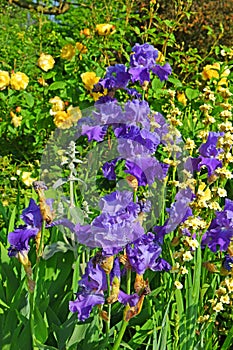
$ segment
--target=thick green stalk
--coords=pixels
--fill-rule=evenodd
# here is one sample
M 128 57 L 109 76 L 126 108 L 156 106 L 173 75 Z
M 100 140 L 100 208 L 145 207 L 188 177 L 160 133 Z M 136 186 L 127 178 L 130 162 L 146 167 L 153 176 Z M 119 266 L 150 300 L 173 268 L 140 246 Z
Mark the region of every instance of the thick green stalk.
M 108 338 L 110 329 L 111 311 L 111 305 L 109 302 L 108 306 L 107 313 L 108 320 L 107 318 L 106 325 L 106 335 Z M 110 296 L 111 292 L 110 278 L 110 274 L 106 274 L 107 282 L 107 293 L 108 297 Z
M 120 330 L 117 337 L 112 350 L 118 350 L 121 343 L 121 341 L 123 337 L 128 324 L 128 321 L 125 321 L 124 316 L 125 318 L 125 312 L 128 310 L 129 306 L 127 305 L 124 312 L 123 317 L 123 318 Z M 126 278 L 127 278 L 126 282 L 127 294 L 130 294 L 131 280 L 131 271 L 132 270 L 128 269 Z

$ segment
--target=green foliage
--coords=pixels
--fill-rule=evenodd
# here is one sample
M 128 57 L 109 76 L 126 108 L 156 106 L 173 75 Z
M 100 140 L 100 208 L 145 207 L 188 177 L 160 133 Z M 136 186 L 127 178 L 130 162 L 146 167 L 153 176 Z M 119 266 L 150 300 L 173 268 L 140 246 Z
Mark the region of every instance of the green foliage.
M 197 8 L 196 2 L 166 1 L 115 1 L 94 3 L 90 1 L 79 2 L 63 15 L 55 18 L 9 5 L 0 7 L 1 21 L 0 69 L 9 73 L 22 72 L 30 78 L 26 89 L 16 90 L 10 84 L 0 91 L 0 144 L 1 148 L 0 165 L 1 169 L 0 182 L 0 348 L 4 350 L 27 349 L 85 349 L 111 349 L 122 327 L 123 306 L 117 302 L 112 305 L 112 315 L 109 332 L 106 337 L 106 325 L 95 310 L 86 323 L 77 322 L 77 317 L 69 312 L 69 303 L 77 291 L 78 282 L 90 257 L 90 251 L 78 245 L 68 231 L 63 232 L 51 227 L 45 236 L 45 247 L 42 258 L 38 261 L 35 252 L 35 246 L 31 245 L 30 258 L 36 285 L 34 293 L 29 293 L 27 273 L 17 259 L 10 259 L 7 254 L 7 234 L 13 231 L 15 226 L 22 223 L 20 216 L 30 197 L 36 198 L 35 192 L 30 189 L 34 178 L 38 178 L 41 156 L 51 134 L 57 127 L 50 100 L 57 96 L 64 102 L 64 112 L 71 106 L 83 109 L 93 105 L 93 96 L 82 81 L 81 73 L 93 71 L 99 77 L 103 77 L 106 66 L 129 61 L 131 47 L 136 43 L 149 42 L 159 49 L 173 67 L 173 74 L 165 84 L 155 77 L 148 86 L 141 88 L 141 92 L 153 110 L 162 113 L 181 133 L 187 146 L 190 139 L 194 142 L 194 148 L 186 152 L 196 157 L 204 136 L 199 135 L 208 131 L 219 131 L 219 126 L 224 120 L 225 104 L 232 106 L 232 73 L 223 75 L 227 68 L 233 66 L 232 49 L 224 44 L 222 32 L 217 30 L 210 17 L 203 28 L 203 16 L 208 10 L 205 6 Z M 232 315 L 227 312 L 214 313 L 209 302 L 214 296 L 224 278 L 220 273 L 221 254 L 208 251 L 203 252 L 199 247 L 195 252 L 193 261 L 186 264 L 188 275 L 147 271 L 144 277 L 149 279 L 151 292 L 145 299 L 141 312 L 130 320 L 119 348 L 125 349 L 198 350 L 229 349 L 232 345 Z M 91 168 L 86 169 L 86 162 L 76 168 L 78 181 L 87 184 L 91 190 L 96 189 L 101 196 L 112 191 L 113 185 L 104 180 L 101 170 L 94 179 Z M 175 267 L 174 254 L 185 246 L 180 240 L 176 246 L 173 240 L 180 238 L 178 230 L 167 235 L 163 256 Z M 173 202 L 176 192 L 174 184 L 177 179 L 175 169 L 169 172 L 168 193 L 170 199 L 161 203 L 161 214 L 155 224 L 164 223 L 167 217 L 166 208 Z M 51 55 L 56 62 L 47 72 L 38 66 L 38 60 L 42 53 Z M 84 138 L 80 138 L 77 150 L 83 161 L 96 145 L 89 145 Z M 218 77 L 212 75 L 205 81 L 202 76 L 203 66 L 219 62 Z M 68 169 L 53 169 L 62 175 L 61 185 L 65 193 L 69 192 Z M 233 198 L 232 181 L 220 179 L 216 186 L 227 190 L 228 198 Z M 74 184 L 74 202 L 81 207 L 85 199 L 80 192 L 79 187 Z M 214 211 L 202 207 L 199 215 L 209 223 L 214 215 Z M 61 57 L 61 50 L 68 44 L 74 48 L 74 54 L 68 59 Z M 96 29 L 97 24 L 111 24 L 111 32 L 100 35 Z M 207 180 L 206 174 L 200 173 L 196 185 L 195 191 L 203 180 L 208 190 L 214 188 Z M 83 225 L 79 208 L 71 208 L 69 215 Z M 125 180 L 124 162 L 118 162 L 117 167 L 118 180 Z M 212 273 L 205 268 L 206 261 L 217 265 L 217 270 Z M 158 149 L 159 158 L 164 161 L 168 155 L 164 150 Z M 93 207 L 89 214 L 89 221 L 96 216 L 98 210 Z M 184 285 L 183 289 L 175 289 L 174 282 L 178 279 Z M 210 315 L 209 321 L 200 322 L 200 316 Z M 196 34 L 205 28 L 205 40 Z M 120 91 L 119 100 L 124 101 L 126 95 Z M 222 206 L 223 200 L 217 197 L 217 202 Z M 91 196 L 91 191 L 87 190 L 84 195 Z M 154 196 L 160 197 L 155 187 Z M 194 38 L 196 43 L 189 41 L 189 37 Z M 92 199 L 93 203 L 97 203 L 98 197 Z M 224 27 L 230 23 L 230 17 Z M 232 173 L 232 164 L 228 166 Z

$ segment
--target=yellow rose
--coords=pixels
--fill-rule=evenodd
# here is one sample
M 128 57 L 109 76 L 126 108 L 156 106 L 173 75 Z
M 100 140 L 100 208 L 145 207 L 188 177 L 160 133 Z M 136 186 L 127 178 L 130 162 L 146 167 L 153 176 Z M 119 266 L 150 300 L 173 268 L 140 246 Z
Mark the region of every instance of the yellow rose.
M 106 36 L 114 33 L 115 31 L 115 26 L 111 24 L 109 24 L 103 23 L 105 24 L 100 24 L 96 25 L 96 31 L 98 34 L 98 35 L 102 36 Z
M 21 72 L 15 72 L 17 73 L 12 73 L 10 81 L 11 88 L 15 90 L 22 90 L 26 89 L 27 86 L 29 82 L 29 79 L 27 75 Z
M 58 111 L 54 116 L 54 123 L 58 128 L 63 129 L 67 129 L 69 128 L 79 120 L 82 116 L 79 107 L 75 107 L 71 106 L 67 109 L 67 113 L 66 111 Z
M 86 51 L 88 51 L 86 46 L 79 42 L 76 43 L 76 48 L 79 52 L 84 54 L 88 52 Z
M 75 48 L 74 46 L 70 44 L 66 44 L 61 50 L 61 58 L 65 59 L 70 60 L 74 57 L 75 53 Z
M 46 72 L 54 67 L 55 61 L 51 55 L 42 53 L 39 58 L 38 61 L 38 65 L 42 70 L 46 71 Z
M 0 70 L 0 90 L 4 90 L 10 83 L 10 76 L 8 72 L 6 71 L 4 71 Z
M 83 82 L 86 89 L 90 91 L 92 90 L 94 86 L 100 79 L 101 78 L 97 77 L 95 72 L 84 72 L 86 73 L 82 73 L 81 76 L 82 82 Z
M 52 105 L 52 109 L 50 111 L 50 115 L 54 115 L 59 111 L 63 111 L 65 109 L 65 105 L 64 101 L 62 101 L 60 97 L 56 96 L 55 97 L 50 99 L 49 101 Z

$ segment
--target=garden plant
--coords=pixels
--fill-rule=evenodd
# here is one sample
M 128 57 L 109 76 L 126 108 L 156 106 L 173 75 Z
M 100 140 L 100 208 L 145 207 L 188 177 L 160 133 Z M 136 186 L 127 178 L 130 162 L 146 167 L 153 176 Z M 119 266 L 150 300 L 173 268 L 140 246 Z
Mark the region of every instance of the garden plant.
M 1 22 L 0 104 L 1 162 L 0 239 L 0 348 L 4 350 L 27 349 L 88 349 L 227 350 L 233 346 L 233 156 L 232 152 L 233 138 L 232 110 L 233 100 L 233 50 L 225 36 L 225 24 L 205 17 L 208 8 L 203 0 L 199 9 L 194 1 L 103 1 L 48 2 L 12 1 L 0 6 Z M 205 35 L 193 31 L 196 46 L 192 46 L 189 35 L 201 20 L 205 21 Z M 167 17 L 164 8 L 166 4 L 169 10 Z M 198 22 L 198 12 L 203 15 Z

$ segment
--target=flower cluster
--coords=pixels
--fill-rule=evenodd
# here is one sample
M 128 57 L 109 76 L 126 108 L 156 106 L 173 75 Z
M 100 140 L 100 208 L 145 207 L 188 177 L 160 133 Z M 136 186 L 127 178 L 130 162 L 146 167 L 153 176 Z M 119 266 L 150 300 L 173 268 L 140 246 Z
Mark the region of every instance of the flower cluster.
M 24 90 L 26 89 L 29 82 L 29 78 L 28 77 L 25 73 L 19 72 L 12 72 L 10 77 L 10 75 L 9 72 L 0 70 L 0 90 L 5 90 L 9 85 L 11 89 L 16 90 Z
M 81 117 L 81 112 L 79 107 L 73 107 L 72 105 L 67 108 L 67 110 L 65 110 L 66 105 L 62 99 L 61 101 L 61 98 L 57 96 L 56 96 L 48 101 L 52 104 L 52 108 L 50 109 L 50 113 L 54 118 L 54 123 L 58 128 L 63 129 L 68 129 L 78 121 Z

